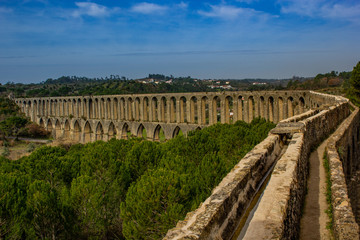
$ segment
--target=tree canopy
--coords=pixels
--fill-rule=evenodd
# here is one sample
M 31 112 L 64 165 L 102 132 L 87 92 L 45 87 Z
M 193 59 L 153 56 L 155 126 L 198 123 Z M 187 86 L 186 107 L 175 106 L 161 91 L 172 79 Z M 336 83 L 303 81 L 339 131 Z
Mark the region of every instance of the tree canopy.
M 212 190 L 243 156 L 265 137 L 274 124 L 256 118 L 252 123 L 238 122 L 232 125 L 224 124 L 217 124 L 199 131 L 190 132 L 187 137 L 179 136 L 164 143 L 151 142 L 138 138 L 127 140 L 119 140 L 113 139 L 108 142 L 99 141 L 85 145 L 77 144 L 66 150 L 60 147 L 43 147 L 36 150 L 30 155 L 15 161 L 0 157 L 0 239 L 89 239 L 161 239 L 166 233 L 168 229 L 174 227 L 178 220 L 183 219 L 187 212 L 194 210 L 210 195 Z

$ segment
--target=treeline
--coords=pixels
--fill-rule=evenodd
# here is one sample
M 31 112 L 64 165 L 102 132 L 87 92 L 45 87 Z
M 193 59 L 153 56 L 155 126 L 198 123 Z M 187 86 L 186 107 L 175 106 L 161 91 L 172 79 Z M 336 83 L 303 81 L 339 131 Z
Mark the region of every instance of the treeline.
M 287 89 L 294 90 L 314 90 L 327 88 L 332 87 L 339 87 L 343 86 L 345 87 L 349 84 L 349 80 L 351 77 L 351 73 L 353 72 L 343 72 L 331 71 L 331 72 L 323 74 L 318 74 L 312 79 L 307 80 L 303 81 L 297 80 L 299 79 L 290 80 L 287 85 Z
M 125 77 L 113 76 L 112 74 L 110 77 L 102 78 L 91 78 L 71 76 L 64 76 L 57 79 L 49 79 L 39 84 L 20 84 L 10 83 L 0 86 L 0 93 L 5 94 L 13 93 L 15 97 L 42 97 L 71 96 L 94 95 L 130 94 L 177 92 L 190 92 L 213 91 L 208 85 L 201 81 L 195 82 L 193 78 L 189 77 L 180 77 L 174 78 L 172 83 L 159 82 L 155 83 L 143 83 L 140 81 L 130 80 Z M 151 74 L 149 75 L 163 80 L 170 79 L 170 77 L 159 74 Z
M 161 239 L 170 228 L 174 227 L 178 220 L 183 219 L 187 212 L 194 210 L 210 195 L 212 190 L 243 156 L 265 137 L 274 124 L 256 118 L 251 124 L 238 121 L 234 125 L 222 124 L 214 125 L 199 131 L 190 132 L 188 137 L 179 136 L 165 143 L 149 142 L 141 139 L 100 141 L 83 145 L 73 145 L 69 150 L 59 147 L 44 147 L 37 150 L 27 157 L 23 157 L 17 161 L 11 161 L 4 158 L 0 158 L 0 239 Z

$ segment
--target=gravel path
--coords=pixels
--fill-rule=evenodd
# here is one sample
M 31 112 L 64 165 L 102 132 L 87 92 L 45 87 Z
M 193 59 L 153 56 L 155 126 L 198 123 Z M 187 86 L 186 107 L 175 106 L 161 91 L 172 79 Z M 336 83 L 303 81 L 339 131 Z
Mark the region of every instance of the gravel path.
M 323 166 L 323 156 L 327 142 L 326 139 L 315 151 L 311 153 L 309 161 L 310 163 L 310 168 L 308 182 L 307 184 L 308 190 L 305 201 L 305 205 L 300 227 L 300 240 L 324 240 L 333 239 L 329 230 L 326 227 L 328 221 L 329 223 L 329 218 L 325 212 L 328 206 L 326 200 L 326 177 L 325 170 Z

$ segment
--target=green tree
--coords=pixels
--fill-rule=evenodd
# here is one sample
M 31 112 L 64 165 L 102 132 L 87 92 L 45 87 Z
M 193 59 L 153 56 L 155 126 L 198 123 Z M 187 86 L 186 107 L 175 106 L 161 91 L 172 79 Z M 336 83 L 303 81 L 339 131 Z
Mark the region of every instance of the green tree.
M 358 62 L 356 66 L 353 69 L 350 80 L 350 85 L 351 83 L 353 93 L 359 98 L 360 96 L 360 62 Z
M 28 120 L 22 117 L 16 116 L 12 116 L 1 122 L 0 123 L 0 131 L 6 136 L 15 136 L 16 138 L 17 139 L 19 135 L 20 134 L 25 131 L 25 127 L 28 122 Z

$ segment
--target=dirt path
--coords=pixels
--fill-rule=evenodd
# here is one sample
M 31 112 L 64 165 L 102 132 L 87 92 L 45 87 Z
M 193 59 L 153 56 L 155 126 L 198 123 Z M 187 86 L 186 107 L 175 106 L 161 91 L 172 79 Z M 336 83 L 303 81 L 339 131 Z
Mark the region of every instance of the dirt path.
M 329 231 L 326 227 L 327 223 L 330 220 L 325 212 L 328 206 L 326 200 L 326 177 L 325 170 L 323 166 L 323 156 L 327 141 L 326 139 L 315 151 L 311 153 L 309 161 L 310 163 L 310 168 L 308 182 L 308 192 L 306 196 L 303 216 L 301 220 L 300 231 L 300 239 L 305 240 L 314 240 L 333 239 Z

